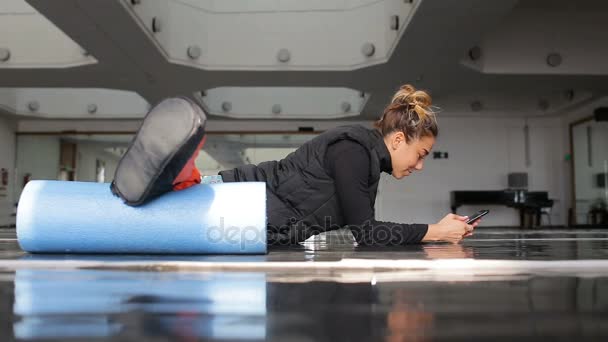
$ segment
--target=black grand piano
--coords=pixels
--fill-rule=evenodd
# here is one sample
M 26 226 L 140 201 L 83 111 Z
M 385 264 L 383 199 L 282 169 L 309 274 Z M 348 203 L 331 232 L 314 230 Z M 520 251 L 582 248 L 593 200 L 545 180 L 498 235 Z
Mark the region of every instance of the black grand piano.
M 520 217 L 520 226 L 524 226 L 525 214 L 533 214 L 535 219 L 534 226 L 540 226 L 541 208 L 549 208 L 553 206 L 554 201 L 548 198 L 548 192 L 542 191 L 530 191 L 518 189 L 506 189 L 504 190 L 478 191 L 451 191 L 451 207 L 452 213 L 456 213 L 458 208 L 463 205 L 503 205 L 518 209 Z

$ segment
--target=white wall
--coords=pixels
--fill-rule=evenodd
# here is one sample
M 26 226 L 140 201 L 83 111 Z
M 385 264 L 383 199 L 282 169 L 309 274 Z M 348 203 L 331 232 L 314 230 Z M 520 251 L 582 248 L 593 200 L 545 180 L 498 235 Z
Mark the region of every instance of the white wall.
M 23 178 L 26 173 L 31 173 L 31 180 L 56 180 L 59 178 L 60 142 L 60 136 L 20 135 L 17 140 L 17 182 L 14 195 L 16 199 L 19 197 L 23 188 Z M 96 181 L 96 160 L 99 159 L 105 161 L 105 181 L 110 182 L 113 178 L 119 157 L 104 151 L 103 148 L 106 144 L 99 144 L 91 142 L 77 142 L 76 180 L 81 181 Z
M 291 147 L 275 148 L 266 148 L 248 147 L 243 151 L 239 150 L 234 153 L 244 153 L 243 158 L 246 162 L 248 159 L 250 164 L 258 164 L 265 161 L 272 160 L 278 160 L 285 157 L 296 149 Z M 233 166 L 222 165 L 222 163 L 214 158 L 206 152 L 205 147 L 204 147 L 195 160 L 195 164 L 203 176 L 211 175 L 215 175 L 220 171 L 229 169 Z M 209 149 L 209 145 L 207 145 L 206 149 Z
M 583 124 L 577 125 L 573 131 L 575 173 L 577 212 L 577 218 L 579 223 L 586 223 L 587 219 L 586 215 L 595 201 L 602 200 L 606 201 L 606 194 L 605 189 L 597 187 L 596 182 L 596 174 L 607 172 L 604 168 L 608 167 L 608 123 L 591 121 Z M 591 167 L 589 164 L 589 151 L 587 131 L 588 126 L 591 128 Z
M 290 147 L 285 147 L 283 148 L 249 148 L 245 149 L 245 157 L 249 159 L 253 164 L 258 164 L 265 161 L 272 160 L 278 160 L 284 158 L 292 152 L 296 151 L 296 148 Z
M 104 145 L 92 142 L 77 142 L 77 149 L 76 174 L 76 181 L 83 181 L 96 182 L 96 168 L 98 159 L 105 162 L 105 182 L 112 182 L 119 158 L 119 157 L 103 150 Z
M 203 148 L 195 160 L 195 165 L 199 170 L 202 176 L 215 175 L 220 171 L 224 169 L 221 164 L 206 152 Z
M 9 177 L 8 186 L 4 187 L 4 189 L 0 190 L 0 227 L 3 226 L 15 224 L 15 219 L 12 215 L 14 211 L 14 198 L 13 193 L 15 174 L 15 141 L 16 123 L 11 119 L 0 116 L 0 169 L 4 168 L 9 171 Z
M 563 206 L 564 167 L 563 154 L 565 146 L 560 138 L 562 133 L 560 118 L 528 119 L 530 137 L 530 151 L 531 163 L 528 168 L 525 164 L 524 129 L 525 121 L 521 118 L 493 118 L 449 117 L 439 118 L 440 134 L 433 151 L 449 152 L 449 159 L 433 159 L 432 154 L 428 157 L 423 170 L 398 181 L 385 173 L 381 181 L 376 215 L 378 219 L 410 223 L 435 223 L 450 212 L 450 190 L 501 190 L 508 187 L 507 174 L 513 172 L 528 172 L 528 188 L 532 191 L 549 191 L 549 197 L 556 201 L 551 216 L 552 224 L 564 224 L 566 217 Z M 458 209 L 458 214 L 469 215 L 481 209 L 490 209 L 491 213 L 483 219 L 483 226 L 515 226 L 519 224 L 518 211 L 509 207 L 480 205 L 481 206 L 463 206 Z
M 578 120 L 592 116 L 595 109 L 599 107 L 604 107 L 608 106 L 608 97 L 600 97 L 598 98 L 593 98 L 575 108 L 561 117 L 561 121 L 562 131 L 561 138 L 565 146 L 565 153 L 574 153 L 576 156 L 576 151 L 570 151 L 569 140 L 569 128 L 570 124 Z M 570 179 L 572 177 L 571 164 L 575 162 L 572 159 L 563 170 L 565 176 L 563 182 L 565 204 L 566 203 L 568 208 L 573 207 L 572 198 L 573 189 Z M 577 203 L 576 214 L 578 224 L 585 223 L 585 214 L 579 214 L 587 209 L 583 206 L 581 209 Z M 578 176 L 577 172 L 575 172 L 574 177 Z M 581 126 L 585 124 L 574 126 L 576 127 Z
M 31 180 L 58 180 L 59 170 L 60 141 L 58 136 L 19 135 L 17 139 L 17 181 L 15 189 L 15 199 L 19 197 L 23 188 L 23 179 L 26 173 L 31 173 Z

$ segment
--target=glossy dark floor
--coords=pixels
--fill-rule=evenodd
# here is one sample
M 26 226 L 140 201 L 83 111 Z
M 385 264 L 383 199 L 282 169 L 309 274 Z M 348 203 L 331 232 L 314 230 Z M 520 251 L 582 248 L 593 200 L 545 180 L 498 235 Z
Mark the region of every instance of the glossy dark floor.
M 162 341 L 227 340 L 298 340 L 396 341 L 517 339 L 600 340 L 608 339 L 608 230 L 558 230 L 522 231 L 511 229 L 478 229 L 474 236 L 459 245 L 435 244 L 383 249 L 354 247 L 348 234 L 339 232 L 295 248 L 281 248 L 263 256 L 121 256 L 29 255 L 20 251 L 13 231 L 0 229 L 0 340 L 145 340 Z M 210 266 L 224 265 L 222 270 Z

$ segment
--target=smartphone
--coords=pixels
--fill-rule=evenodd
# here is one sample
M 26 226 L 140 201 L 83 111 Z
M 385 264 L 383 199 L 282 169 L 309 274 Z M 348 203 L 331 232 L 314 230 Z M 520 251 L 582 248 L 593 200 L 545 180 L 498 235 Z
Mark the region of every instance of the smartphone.
M 481 210 L 469 217 L 468 221 L 465 223 L 470 224 L 471 224 L 478 220 L 482 217 L 489 213 L 489 210 Z

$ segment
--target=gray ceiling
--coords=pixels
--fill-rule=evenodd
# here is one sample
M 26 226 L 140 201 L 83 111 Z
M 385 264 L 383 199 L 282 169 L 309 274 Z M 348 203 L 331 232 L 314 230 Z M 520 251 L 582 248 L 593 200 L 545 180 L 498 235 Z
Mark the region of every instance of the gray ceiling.
M 388 63 L 350 71 L 210 71 L 170 63 L 165 56 L 125 9 L 123 0 L 26 0 L 35 8 L 98 60 L 99 64 L 63 69 L 0 69 L 0 87 L 83 87 L 134 90 L 152 104 L 165 97 L 223 86 L 334 87 L 347 87 L 367 92 L 372 95 L 361 116 L 352 119 L 375 119 L 393 93 L 401 84 L 408 83 L 430 90 L 436 102 L 449 113 L 451 107 L 470 111 L 470 103 L 476 101 L 494 101 L 494 107 L 507 106 L 511 99 L 520 97 L 539 99 L 563 93 L 566 89 L 584 90 L 596 98 L 604 96 L 608 90 L 608 79 L 605 75 L 547 74 L 487 74 L 462 65 L 470 48 L 479 45 L 507 18 L 514 13 L 531 9 L 549 12 L 562 11 L 608 11 L 608 1 L 492 0 L 423 0 L 412 18 Z M 549 110 L 545 115 L 557 114 Z

